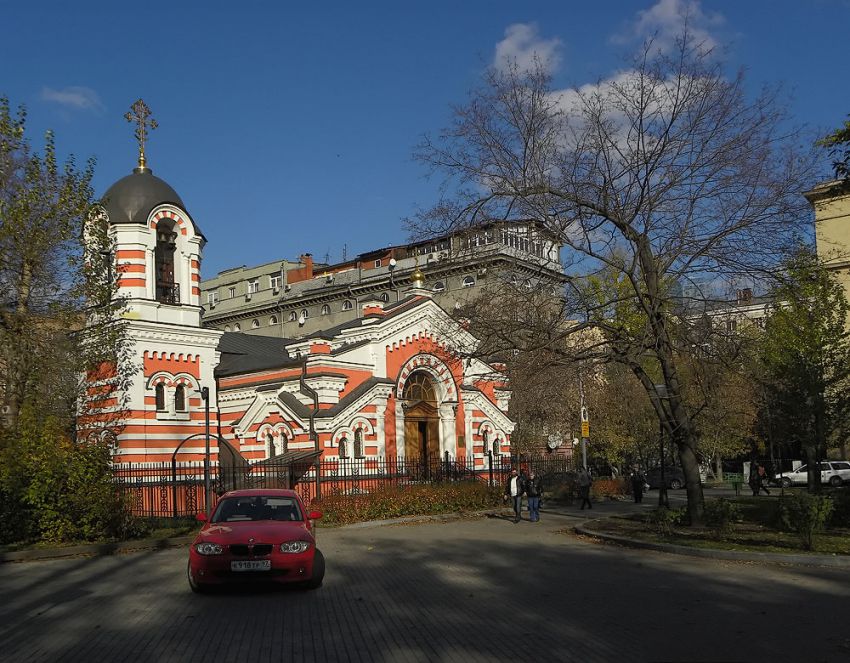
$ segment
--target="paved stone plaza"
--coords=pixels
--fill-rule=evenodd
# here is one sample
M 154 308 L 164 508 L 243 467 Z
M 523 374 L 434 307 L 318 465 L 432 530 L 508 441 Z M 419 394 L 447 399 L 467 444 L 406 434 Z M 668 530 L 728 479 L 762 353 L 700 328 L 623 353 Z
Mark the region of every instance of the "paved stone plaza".
M 317 591 L 244 589 L 203 596 L 192 595 L 185 580 L 186 550 L 173 549 L 104 557 L 0 565 L 0 659 L 7 661 L 251 661 L 548 661 L 850 661 L 850 633 L 843 622 L 850 604 L 850 580 L 846 569 L 725 562 L 628 549 L 586 541 L 562 532 L 578 522 L 575 508 L 544 512 L 541 524 L 517 523 L 498 518 L 478 518 L 451 522 L 319 531 L 319 543 L 327 558 L 326 584 Z M 607 504 L 593 511 L 603 516 Z M 813 652 L 805 642 L 817 643 Z

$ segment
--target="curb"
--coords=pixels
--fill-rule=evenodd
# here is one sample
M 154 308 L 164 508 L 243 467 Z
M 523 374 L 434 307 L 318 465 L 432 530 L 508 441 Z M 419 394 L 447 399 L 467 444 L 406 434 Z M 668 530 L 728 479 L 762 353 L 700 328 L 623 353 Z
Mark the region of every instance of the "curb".
M 0 553 L 0 563 L 57 559 L 75 556 L 83 556 L 94 557 L 146 550 L 164 549 L 189 545 L 194 538 L 194 535 L 184 535 L 179 537 L 93 544 L 86 544 L 64 547 L 31 549 L 4 553 Z
M 687 556 L 734 561 L 767 562 L 814 566 L 824 566 L 838 568 L 850 568 L 850 557 L 829 556 L 825 555 L 768 553 L 707 549 L 671 544 L 656 543 L 637 540 L 622 536 L 598 532 L 581 525 L 573 527 L 576 533 L 611 542 L 627 547 L 651 550 Z

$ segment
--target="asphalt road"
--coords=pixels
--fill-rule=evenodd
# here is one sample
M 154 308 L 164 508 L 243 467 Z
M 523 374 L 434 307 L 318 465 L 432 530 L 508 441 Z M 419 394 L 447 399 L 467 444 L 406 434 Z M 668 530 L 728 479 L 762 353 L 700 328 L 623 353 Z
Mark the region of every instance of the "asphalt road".
M 545 663 L 564 661 L 850 661 L 850 632 L 845 625 L 850 603 L 850 580 L 846 570 L 714 561 L 629 549 L 585 541 L 567 532 L 580 514 L 574 509 L 560 513 L 544 512 L 542 522 L 514 524 L 505 518 L 482 518 L 440 523 L 319 531 L 319 544 L 328 560 L 325 585 L 317 591 L 238 589 L 207 596 L 192 595 L 185 581 L 186 551 L 173 549 L 98 558 L 81 558 L 0 565 L 0 661 L 249 661 L 531 661 Z

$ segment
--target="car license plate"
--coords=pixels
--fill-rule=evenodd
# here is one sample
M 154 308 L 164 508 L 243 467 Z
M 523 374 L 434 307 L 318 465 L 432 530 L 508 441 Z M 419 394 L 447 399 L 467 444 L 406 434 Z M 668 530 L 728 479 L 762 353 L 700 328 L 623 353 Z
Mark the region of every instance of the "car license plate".
M 247 561 L 231 561 L 231 571 L 237 572 L 238 571 L 267 571 L 271 570 L 271 560 L 251 560 Z

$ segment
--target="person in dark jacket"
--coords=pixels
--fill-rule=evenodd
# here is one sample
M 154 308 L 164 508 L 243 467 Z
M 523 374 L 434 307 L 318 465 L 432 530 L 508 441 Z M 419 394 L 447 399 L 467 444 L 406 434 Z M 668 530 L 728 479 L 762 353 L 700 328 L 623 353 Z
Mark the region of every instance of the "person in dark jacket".
M 590 498 L 590 493 L 592 482 L 592 478 L 586 467 L 583 467 L 580 471 L 578 477 L 579 494 L 581 498 L 581 510 L 585 510 L 585 505 L 588 508 L 592 508 L 592 504 Z
M 542 479 L 536 475 L 535 471 L 532 469 L 525 484 L 525 490 L 528 500 L 529 521 L 537 523 L 540 519 L 539 508 L 543 493 Z
M 631 478 L 634 500 L 635 503 L 641 503 L 643 495 L 645 480 L 645 478 L 639 468 L 635 467 L 632 474 Z

